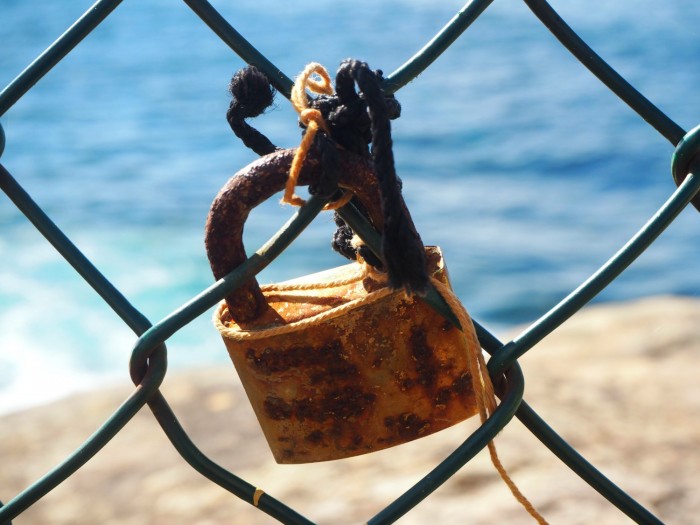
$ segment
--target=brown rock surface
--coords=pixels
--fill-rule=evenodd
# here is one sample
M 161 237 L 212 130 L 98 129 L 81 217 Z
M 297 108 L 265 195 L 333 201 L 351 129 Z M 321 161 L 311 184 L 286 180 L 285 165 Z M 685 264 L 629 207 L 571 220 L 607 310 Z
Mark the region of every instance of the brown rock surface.
M 667 297 L 587 308 L 521 359 L 526 379 L 526 400 L 557 431 L 608 476 L 667 524 L 697 523 L 700 512 L 700 380 L 700 300 Z M 169 373 L 161 389 L 195 443 L 215 461 L 320 524 L 363 523 L 428 472 L 476 427 L 474 419 L 410 444 L 356 458 L 310 465 L 276 465 L 233 371 L 233 366 L 183 373 Z M 144 409 L 87 465 L 15 520 L 14 524 L 271 524 L 277 522 L 204 479 L 178 456 L 148 410 Z M 0 499 L 7 501 L 59 462 L 100 426 L 128 394 L 128 386 L 83 395 L 0 417 Z M 496 440 L 501 459 L 519 486 L 552 524 L 625 524 L 631 521 L 568 470 L 515 420 Z M 515 502 L 483 452 L 398 523 L 526 524 L 534 522 Z

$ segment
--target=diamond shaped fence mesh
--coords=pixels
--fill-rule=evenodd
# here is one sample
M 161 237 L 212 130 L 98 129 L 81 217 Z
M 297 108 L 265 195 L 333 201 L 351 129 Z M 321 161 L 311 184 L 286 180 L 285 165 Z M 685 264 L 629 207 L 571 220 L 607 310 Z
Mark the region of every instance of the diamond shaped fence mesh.
M 469 462 L 502 429 L 516 418 L 567 466 L 636 523 L 661 523 L 656 517 L 607 478 L 568 444 L 523 400 L 524 378 L 517 360 L 599 294 L 655 241 L 689 203 L 700 209 L 700 179 L 696 172 L 700 166 L 700 127 L 687 132 L 668 117 L 601 58 L 544 0 L 523 0 L 533 14 L 579 62 L 624 103 L 674 146 L 672 172 L 677 188 L 647 222 L 589 278 L 513 340 L 503 343 L 476 321 L 477 333 L 483 349 L 491 355 L 487 368 L 494 379 L 505 377 L 499 396 L 501 401 L 495 413 L 429 474 L 366 523 L 373 525 L 392 523 L 404 515 Z M 188 436 L 159 389 L 166 375 L 166 343 L 169 338 L 220 302 L 222 298 L 273 261 L 321 211 L 326 201 L 313 196 L 286 225 L 241 266 L 154 324 L 118 289 L 52 220 L 20 183 L 23 173 L 12 174 L 0 164 L 0 185 L 11 202 L 138 338 L 131 354 L 130 373 L 135 389 L 94 434 L 52 470 L 16 496 L 1 493 L 0 523 L 9 523 L 83 466 L 126 426 L 140 409 L 147 404 L 174 448 L 191 467 L 227 491 L 285 524 L 313 523 L 308 518 L 209 459 Z M 76 48 L 91 45 L 87 36 L 118 10 L 120 0 L 99 0 L 0 92 L 0 118 Z M 491 0 L 471 0 L 427 44 L 399 68 L 384 77 L 384 92 L 396 93 L 420 75 L 430 76 L 432 63 L 473 25 L 491 5 Z M 263 71 L 280 94 L 288 98 L 293 82 L 233 27 L 211 4 L 203 0 L 183 1 L 196 16 L 191 20 L 208 29 L 245 62 Z M 339 211 L 345 220 L 359 231 L 367 226 L 351 205 Z M 12 145 L 5 143 L 5 134 L 0 127 L 0 155 L 12 156 Z M 453 315 L 431 295 L 427 299 L 448 318 Z M 153 38 L 158 38 L 158 28 L 152 28 Z

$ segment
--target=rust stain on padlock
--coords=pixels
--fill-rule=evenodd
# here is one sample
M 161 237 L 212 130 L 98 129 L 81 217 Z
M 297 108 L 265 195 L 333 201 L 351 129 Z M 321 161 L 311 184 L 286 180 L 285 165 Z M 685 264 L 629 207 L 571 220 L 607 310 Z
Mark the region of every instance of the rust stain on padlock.
M 359 265 L 355 263 L 295 280 L 292 284 L 315 283 L 315 288 L 295 290 L 281 285 L 262 292 L 253 279 L 244 293 L 242 302 L 226 300 L 217 310 L 215 321 L 276 460 L 280 463 L 301 463 L 337 459 L 388 448 L 444 429 L 477 412 L 466 352 L 480 351 L 473 333 L 467 337 L 418 298 L 407 297 L 402 291 L 391 292 L 358 271 Z M 276 157 L 262 160 L 235 177 L 250 177 L 245 183 L 229 182 L 218 196 L 207 224 L 225 228 L 217 215 L 222 210 L 239 215 L 240 224 L 226 226 L 227 235 L 239 238 L 224 240 L 239 251 L 228 259 L 238 261 L 231 267 L 220 266 L 219 272 L 231 271 L 244 255 L 240 234 L 251 203 L 259 203 L 284 185 L 285 172 L 277 178 L 277 169 L 291 160 L 291 155 L 283 151 Z M 371 165 L 359 157 L 344 156 L 353 172 L 340 183 L 358 192 L 374 220 L 379 220 L 377 195 Z M 439 248 L 427 248 L 429 274 L 448 284 L 448 277 Z M 263 306 L 247 310 L 251 304 L 248 297 L 259 297 Z M 381 298 L 353 306 L 370 295 Z M 207 246 L 211 256 L 214 239 L 208 236 Z M 256 169 L 272 162 L 276 169 Z M 305 174 L 311 181 L 315 167 Z M 246 188 L 242 196 L 236 192 L 240 187 Z M 270 329 L 279 326 L 282 334 Z
M 477 412 L 469 371 L 465 336 L 419 299 L 406 297 L 402 292 L 394 292 L 381 300 L 327 319 L 321 323 L 284 334 L 251 340 L 237 339 L 240 327 L 230 319 L 227 308 L 223 303 L 217 313 L 217 324 L 276 460 L 281 463 L 300 463 L 343 458 L 383 449 L 437 432 L 467 418 Z M 269 307 L 279 312 L 284 321 L 293 324 L 310 316 L 328 312 L 367 293 L 361 280 L 351 285 L 327 287 L 322 293 L 335 299 L 327 303 L 310 291 L 265 293 Z M 331 282 L 357 271 L 354 264 L 304 278 L 302 282 Z M 438 248 L 428 248 L 432 274 L 444 282 L 448 280 Z
M 220 279 L 246 260 L 246 256 L 242 241 L 243 227 L 250 210 L 284 188 L 295 151 L 294 149 L 284 149 L 260 158 L 233 176 L 220 191 L 213 203 L 207 220 L 205 242 L 207 252 L 215 278 Z M 339 166 L 342 176 L 338 186 L 353 192 L 365 206 L 374 226 L 381 230 L 383 224 L 377 180 L 370 160 L 343 150 L 338 150 Z M 249 322 L 259 326 L 265 321 L 274 322 L 279 321 L 267 307 L 255 280 L 251 279 L 226 299 L 237 321 L 243 325 Z M 318 180 L 321 169 L 321 161 L 317 149 L 312 149 L 306 157 L 299 178 L 299 185 L 307 185 L 311 182 Z

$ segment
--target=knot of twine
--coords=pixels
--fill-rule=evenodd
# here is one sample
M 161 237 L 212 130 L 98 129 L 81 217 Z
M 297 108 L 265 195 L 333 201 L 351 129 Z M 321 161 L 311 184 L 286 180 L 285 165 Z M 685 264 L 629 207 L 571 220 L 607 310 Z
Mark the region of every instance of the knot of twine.
M 317 63 L 309 63 L 296 79 L 290 97 L 293 107 L 299 114 L 300 122 L 307 128 L 295 153 L 281 202 L 301 207 L 306 201 L 294 192 L 303 164 L 318 131 L 322 130 L 329 137 L 330 131 L 321 112 L 317 109 L 309 107 L 309 98 L 306 92 L 308 90 L 315 94 L 333 95 L 334 91 L 329 74 L 323 66 Z M 325 210 L 333 210 L 343 206 L 352 199 L 352 192 L 345 192 L 341 198 L 325 206 Z M 314 76 L 318 76 L 318 81 Z

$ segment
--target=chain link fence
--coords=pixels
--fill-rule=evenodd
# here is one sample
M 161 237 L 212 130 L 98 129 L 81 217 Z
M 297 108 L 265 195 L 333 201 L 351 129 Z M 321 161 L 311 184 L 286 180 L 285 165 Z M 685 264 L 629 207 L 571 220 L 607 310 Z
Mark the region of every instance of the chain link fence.
M 655 516 L 608 479 L 559 436 L 523 401 L 524 379 L 517 360 L 589 302 L 641 255 L 690 202 L 700 210 L 700 177 L 697 172 L 700 167 L 700 127 L 687 133 L 625 80 L 587 45 L 545 0 L 523 0 L 530 10 L 585 67 L 675 147 L 671 172 L 678 187 L 665 203 L 633 237 L 586 281 L 513 340 L 504 344 L 477 322 L 476 329 L 482 346 L 491 356 L 487 366 L 493 378 L 505 377 L 505 385 L 500 394 L 501 402 L 494 414 L 429 474 L 366 523 L 373 525 L 392 523 L 411 510 L 472 459 L 515 416 L 558 458 L 627 516 L 638 523 L 662 523 Z M 268 494 L 259 494 L 256 487 L 209 459 L 188 436 L 159 389 L 166 374 L 166 341 L 175 333 L 220 302 L 222 298 L 273 261 L 320 212 L 326 201 L 313 196 L 277 234 L 237 269 L 190 300 L 155 325 L 130 303 L 126 296 L 110 282 L 47 215 L 4 166 L 0 165 L 0 186 L 13 203 L 56 250 L 138 336 L 130 361 L 130 376 L 137 388 L 94 434 L 60 464 L 0 508 L 0 523 L 7 524 L 87 463 L 147 404 L 172 444 L 186 462 L 208 479 L 284 524 L 312 524 L 310 520 Z M 0 117 L 4 114 L 120 5 L 120 0 L 99 0 L 0 93 Z M 385 78 L 384 91 L 393 94 L 419 75 L 487 9 L 492 0 L 473 0 L 463 7 L 445 27 L 411 59 Z M 263 71 L 280 93 L 289 98 L 292 81 L 251 44 L 209 3 L 203 0 L 184 0 L 191 10 L 244 61 Z M 347 206 L 340 211 L 342 217 L 372 243 L 372 233 L 354 208 Z M 452 317 L 433 295 L 428 298 L 448 319 Z M 0 155 L 6 143 L 0 126 Z

